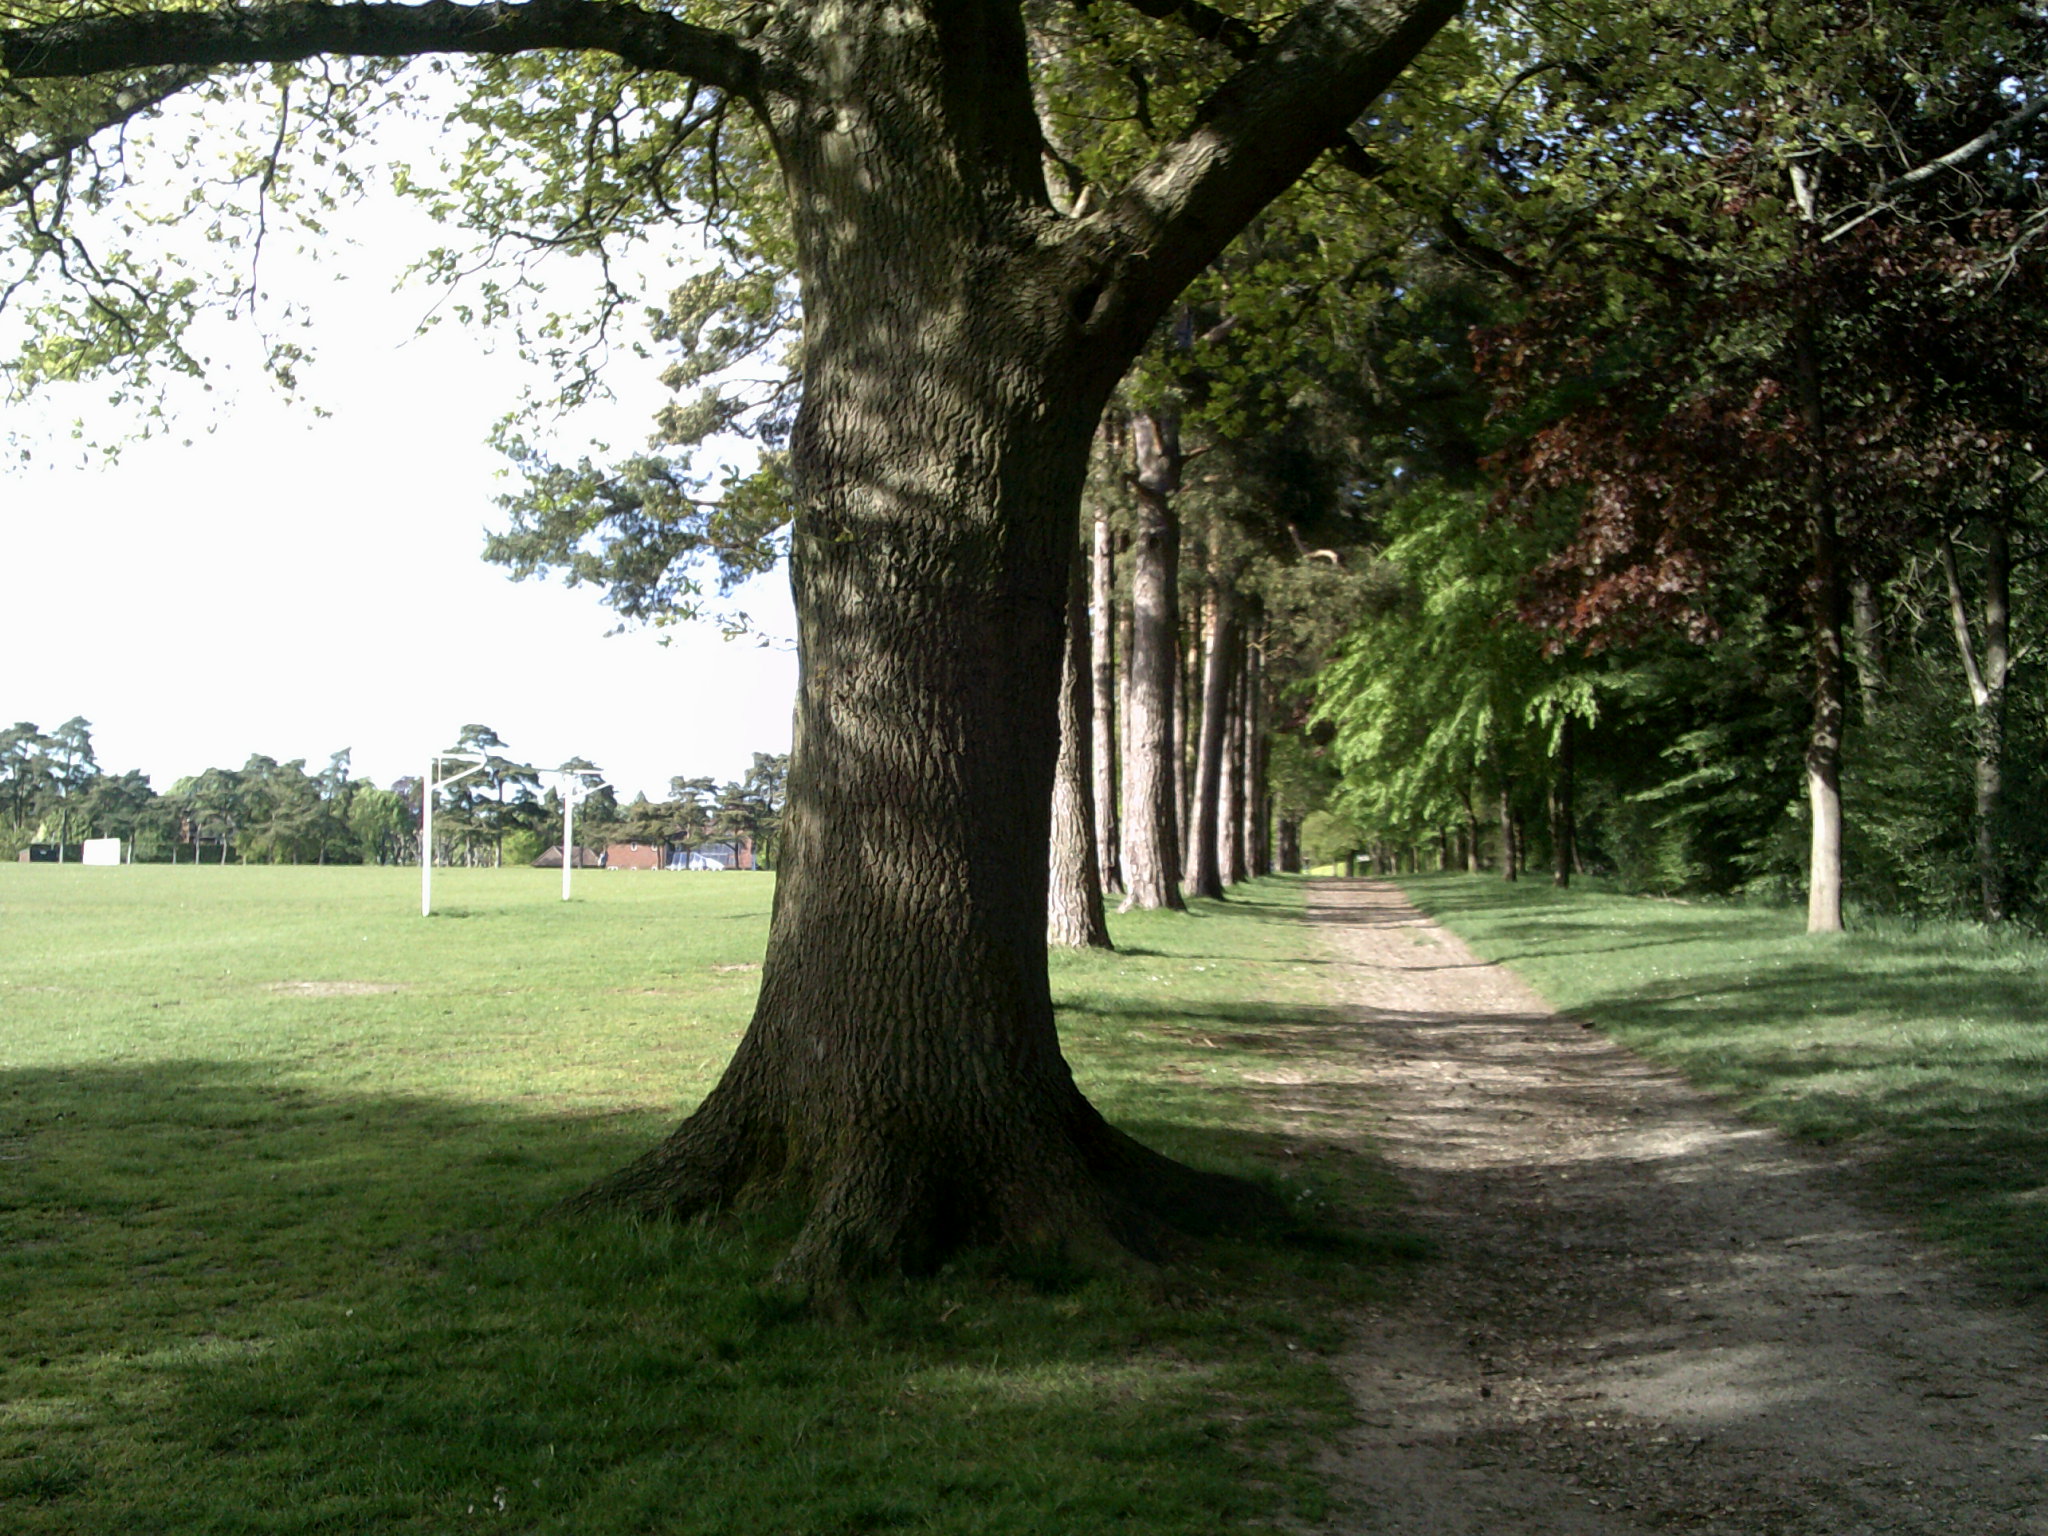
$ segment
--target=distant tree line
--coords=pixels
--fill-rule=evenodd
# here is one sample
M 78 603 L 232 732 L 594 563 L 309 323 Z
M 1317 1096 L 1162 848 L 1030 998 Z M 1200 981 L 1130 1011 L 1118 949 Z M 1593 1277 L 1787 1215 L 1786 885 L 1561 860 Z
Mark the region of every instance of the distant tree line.
M 119 837 L 139 861 L 295 864 L 389 864 L 418 862 L 422 780 L 408 775 L 385 787 L 352 775 L 350 750 L 333 752 L 323 768 L 310 772 L 306 760 L 253 755 L 238 769 L 209 768 L 158 793 L 141 771 L 110 772 L 98 763 L 88 721 L 75 717 L 47 733 L 29 721 L 0 730 L 0 855 L 10 859 L 30 843 L 74 844 L 90 837 Z M 770 868 L 781 819 L 786 756 L 757 753 L 746 774 L 726 784 L 709 777 L 672 778 L 670 798 L 656 802 L 641 794 L 622 804 L 611 787 L 601 788 L 577 808 L 577 841 L 586 847 L 627 839 L 686 847 L 730 839 Z M 436 862 L 471 865 L 524 864 L 561 838 L 562 810 L 559 788 L 543 782 L 543 770 L 515 759 L 498 733 L 483 724 L 464 725 L 450 749 L 482 757 L 483 771 L 440 790 L 434 816 Z M 583 758 L 561 766 L 601 780 L 601 769 Z

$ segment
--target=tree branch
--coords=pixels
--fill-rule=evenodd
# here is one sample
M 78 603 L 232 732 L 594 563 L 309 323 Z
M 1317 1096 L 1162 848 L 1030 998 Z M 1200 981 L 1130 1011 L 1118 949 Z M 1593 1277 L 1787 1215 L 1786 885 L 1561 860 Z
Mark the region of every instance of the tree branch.
M 1253 26 L 1196 0 L 1122 0 L 1128 7 L 1154 19 L 1172 21 L 1199 39 L 1213 43 L 1242 64 L 1250 64 L 1266 41 Z M 1343 169 L 1364 180 L 1376 179 L 1385 165 L 1350 134 L 1348 125 L 1327 146 L 1334 161 Z
M 1111 287 L 1097 314 L 1104 327 L 1134 326 L 1148 331 L 1167 302 L 1201 271 L 1264 205 L 1294 182 L 1325 149 L 1336 143 L 1441 28 L 1462 8 L 1462 0 L 1320 0 L 1304 7 L 1248 64 L 1220 86 L 1198 112 L 1193 128 L 1140 171 L 1090 221 L 1112 236 Z
M 1863 211 L 1830 231 L 1823 237 L 1824 243 L 1838 239 L 1887 208 L 1894 197 L 1946 171 L 1953 170 L 2009 141 L 2048 112 L 2048 95 L 2044 95 L 1970 140 L 1945 153 L 1879 185 L 1866 200 Z
M 1122 0 L 1132 9 L 1152 19 L 1173 21 L 1201 40 L 1214 43 L 1240 62 L 1249 62 L 1263 45 L 1264 39 L 1249 24 L 1196 0 Z
M 1941 566 L 1945 577 L 1952 627 L 1973 703 L 1981 711 L 1990 696 L 1977 660 L 1965 598 L 1951 534 L 1945 526 L 1940 530 L 1938 547 Z
M 202 69 L 181 67 L 156 71 L 114 92 L 99 105 L 88 125 L 54 134 L 17 150 L 0 149 L 0 195 L 17 190 L 39 174 L 85 146 L 100 133 L 158 105 L 204 77 Z
M 605 52 L 642 69 L 686 76 L 754 102 L 768 85 L 762 56 L 737 37 L 613 0 L 534 0 L 518 5 L 427 0 L 421 4 L 323 4 L 296 2 L 228 10 L 144 12 L 97 16 L 0 33 L 0 67 L 17 78 L 64 78 L 166 66 L 218 66 L 297 61 L 319 55 L 402 57 L 439 53 L 506 55 L 547 48 Z

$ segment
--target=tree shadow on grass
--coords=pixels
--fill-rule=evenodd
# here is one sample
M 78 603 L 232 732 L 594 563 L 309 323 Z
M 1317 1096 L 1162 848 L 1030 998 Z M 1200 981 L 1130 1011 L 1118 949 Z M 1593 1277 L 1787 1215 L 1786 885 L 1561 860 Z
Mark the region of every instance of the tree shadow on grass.
M 1346 1410 L 1334 1381 L 1291 1363 L 1283 1339 L 1334 1347 L 1331 1298 L 1355 1293 L 1374 1258 L 1261 1239 L 1205 1250 L 1202 1265 L 1159 1289 L 1114 1276 L 1043 1286 L 968 1266 L 916 1287 L 878 1287 L 858 1323 L 815 1319 L 764 1284 L 791 1219 L 773 1209 L 692 1227 L 535 1219 L 557 1197 L 642 1149 L 673 1112 L 571 1113 L 315 1088 L 225 1061 L 184 1061 L 0 1074 L 0 1261 L 7 1414 L 0 1422 L 0 1527 L 22 1536 L 132 1529 L 256 1533 L 443 1530 L 486 1517 L 529 1532 L 800 1533 L 906 1528 L 984 1532 L 1231 1530 L 1314 1505 L 1314 1483 L 1289 1450 L 1307 1426 L 1335 1427 Z M 1151 1129 L 1180 1154 L 1228 1168 L 1281 1160 L 1280 1139 L 1186 1124 L 1167 1106 Z
M 1653 1052 L 1795 1135 L 1826 1144 L 1865 1138 L 1868 1171 L 1883 1189 L 1912 1210 L 1935 1236 L 1953 1242 L 2006 1289 L 2029 1298 L 2048 1298 L 2048 1045 L 2038 1031 L 2042 989 L 2034 978 L 1930 960 L 1858 969 L 1830 962 L 1780 962 L 1753 972 L 1706 973 L 1622 990 L 1581 1005 L 1582 1015 Z

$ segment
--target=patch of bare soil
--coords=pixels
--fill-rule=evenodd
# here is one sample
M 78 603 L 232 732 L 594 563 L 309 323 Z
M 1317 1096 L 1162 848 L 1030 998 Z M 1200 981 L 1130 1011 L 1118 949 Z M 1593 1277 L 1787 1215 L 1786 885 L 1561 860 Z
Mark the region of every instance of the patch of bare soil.
M 1439 1257 L 1420 1266 L 1406 1299 L 1361 1320 L 1355 1348 L 1343 1362 L 1363 1425 L 1329 1456 L 1329 1470 L 1354 1505 L 1330 1530 L 1385 1536 L 1625 1536 L 1668 1531 L 1773 1536 L 2048 1536 L 2048 1347 L 2033 1321 L 1990 1300 L 1961 1272 L 1858 1204 L 1843 1170 L 1733 1116 L 1609 1039 L 1555 1016 L 1511 973 L 1481 961 L 1380 882 L 1328 881 L 1314 889 L 1310 912 L 1326 936 L 1343 1014 L 1328 1028 L 1308 1029 L 1266 1084 L 1302 1135 L 1337 1138 L 1362 1127 L 1404 1178 Z
M 271 991 L 309 997 L 350 997 L 395 993 L 401 990 L 398 984 L 340 980 L 295 980 L 272 983 L 269 987 Z

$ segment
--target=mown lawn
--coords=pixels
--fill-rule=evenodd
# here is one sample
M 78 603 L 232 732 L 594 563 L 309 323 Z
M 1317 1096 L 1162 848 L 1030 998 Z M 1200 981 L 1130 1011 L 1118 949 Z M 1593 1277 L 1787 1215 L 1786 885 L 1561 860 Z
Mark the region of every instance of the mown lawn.
M 1444 875 L 1402 881 L 1417 904 L 1460 934 L 1480 955 L 1513 965 L 1559 1010 L 1589 1021 L 1798 1138 L 1854 1146 L 1882 1193 L 2015 1296 L 2048 1301 L 2048 944 L 2028 935 L 1964 925 L 1873 923 L 1841 936 L 1807 936 L 1802 912 L 1623 896 L 1590 884 L 1559 892 L 1544 881 Z
M 1322 1509 L 1307 1454 L 1348 1411 L 1318 1352 L 1339 1342 L 1335 1311 L 1364 1297 L 1413 1250 L 1376 1168 L 1287 1143 L 1244 1074 L 1276 1050 L 1271 1031 L 1317 1006 L 1317 974 L 1294 883 L 1267 881 L 1228 904 L 1120 922 L 1124 954 L 1056 958 L 1063 1031 L 1078 1074 L 1113 1118 L 1180 1155 L 1268 1178 L 1305 1212 L 1302 1231 L 1214 1245 L 1153 1277 L 1010 1271 L 982 1259 L 915 1286 L 877 1286 L 859 1323 L 825 1323 L 764 1284 L 790 1216 L 773 1208 L 690 1228 L 544 1219 L 549 1204 L 649 1144 L 709 1086 L 744 1026 L 758 977 L 770 876 L 590 874 L 565 907 L 555 875 L 455 870 L 436 877 L 437 917 L 418 917 L 416 877 L 402 871 L 0 866 L 0 1530 L 12 1533 L 512 1531 L 538 1533 L 1199 1532 L 1271 1529 Z

